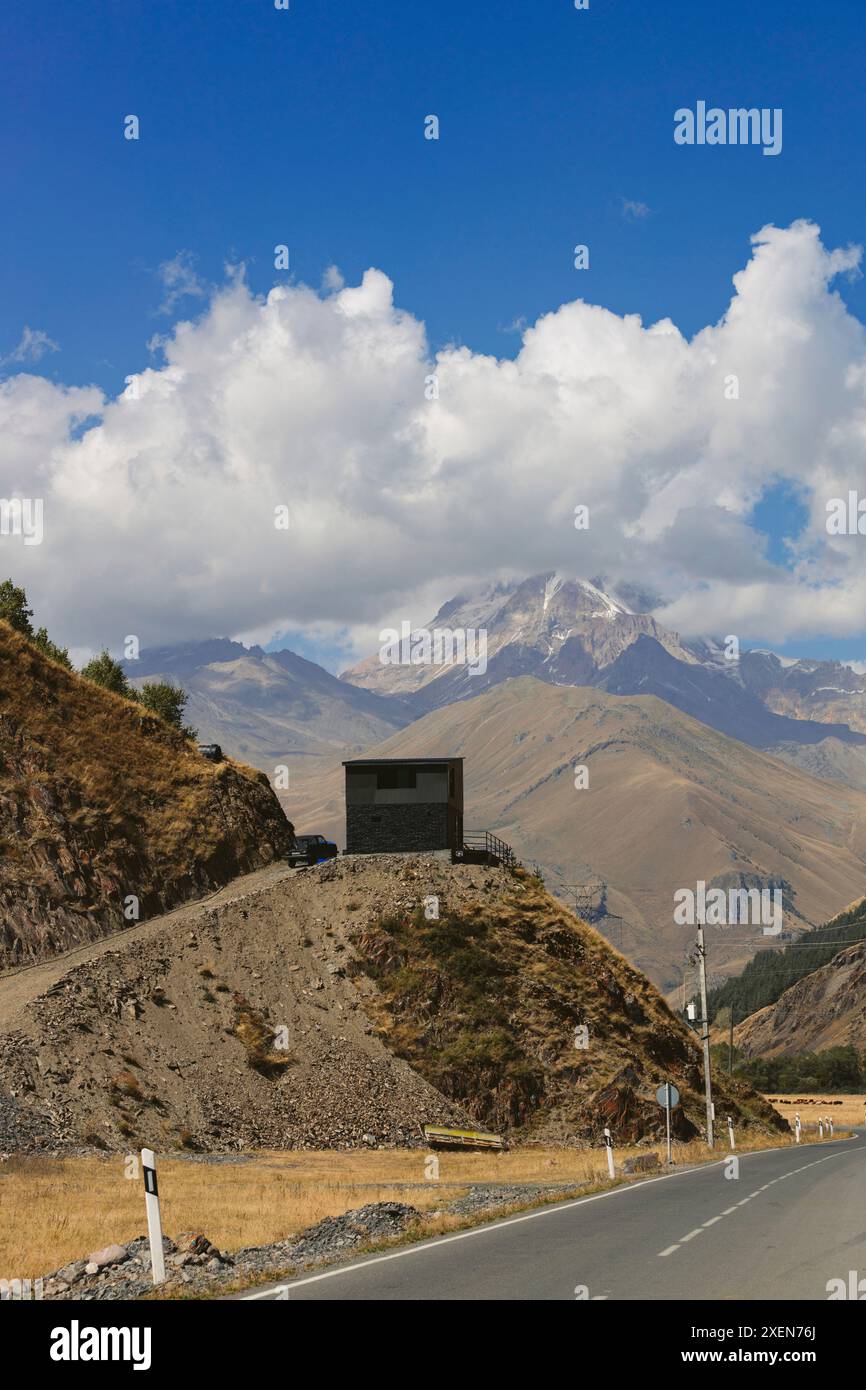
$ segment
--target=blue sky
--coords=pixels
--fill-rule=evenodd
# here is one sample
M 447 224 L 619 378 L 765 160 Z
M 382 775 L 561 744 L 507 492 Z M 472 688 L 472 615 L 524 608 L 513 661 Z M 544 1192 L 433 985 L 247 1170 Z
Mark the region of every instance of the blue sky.
M 730 0 L 722 5 L 595 1 L 579 12 L 570 0 L 504 0 L 500 3 L 294 0 L 286 13 L 267 0 L 79 0 L 68 6 L 9 0 L 0 18 L 0 143 L 6 215 L 0 221 L 0 357 L 12 354 L 26 324 L 55 343 L 32 368 L 53 381 L 120 392 L 126 375 L 154 364 L 147 342 L 206 306 L 206 296 L 178 297 L 166 314 L 158 268 L 182 252 L 203 288 L 223 283 L 225 263 L 244 263 L 250 288 L 264 293 L 280 278 L 272 268 L 275 243 L 289 245 L 293 279 L 318 287 L 327 267 L 336 263 L 351 286 L 373 265 L 393 279 L 395 303 L 424 322 L 433 350 L 452 343 L 505 358 L 520 350 L 520 326 L 578 296 L 651 323 L 668 315 L 687 337 L 720 318 L 731 297 L 731 276 L 748 261 L 750 236 L 765 224 L 816 221 L 829 248 L 866 237 L 862 191 L 866 33 L 862 3 L 847 0 L 820 7 L 805 0 Z M 784 152 L 770 159 L 757 148 L 681 149 L 672 140 L 673 112 L 700 99 L 719 106 L 782 107 Z M 784 536 L 803 524 L 794 496 L 756 516 L 775 563 L 785 564 Z M 837 285 L 853 315 L 866 320 L 866 285 L 852 277 Z M 591 246 L 591 269 L 577 275 L 571 260 L 576 242 Z M 866 655 L 863 642 L 839 639 L 830 649 L 853 658 Z M 123 140 L 123 118 L 132 112 L 141 118 L 141 139 Z M 439 141 L 424 141 L 423 121 L 432 112 L 441 120 Z M 812 650 L 807 640 L 780 650 Z
M 582 292 L 597 303 L 652 320 L 668 314 L 686 334 L 720 316 L 753 229 L 809 215 L 833 245 L 857 238 L 862 201 L 856 186 L 863 150 L 866 29 L 859 0 L 817 7 L 808 0 L 733 0 L 721 6 L 594 1 L 580 12 L 567 0 L 414 3 L 292 0 L 289 12 L 276 12 L 270 0 L 166 0 L 40 5 L 13 1 L 4 8 L 0 135 L 7 210 L 0 229 L 0 268 L 8 347 L 17 321 L 42 323 L 63 348 L 50 365 L 66 379 L 119 388 L 124 374 L 147 361 L 145 343 L 160 326 L 155 268 L 184 248 L 196 256 L 203 277 L 219 281 L 225 260 L 243 260 L 257 289 L 273 283 L 272 246 L 285 241 L 296 276 L 314 285 L 333 261 L 352 282 L 370 263 L 384 267 L 395 282 L 397 302 L 425 320 L 434 346 L 452 340 L 501 355 L 517 350 L 508 326 L 556 307 L 576 292 L 571 247 L 585 241 L 593 251 Z M 703 97 L 713 104 L 784 107 L 783 156 L 677 149 L 671 138 L 673 110 Z M 138 144 L 121 139 L 123 115 L 139 113 L 143 134 Z M 441 140 L 423 141 L 423 117 L 440 116 Z M 651 209 L 642 219 L 623 215 L 623 199 Z M 863 285 L 847 294 L 854 311 L 866 313 Z

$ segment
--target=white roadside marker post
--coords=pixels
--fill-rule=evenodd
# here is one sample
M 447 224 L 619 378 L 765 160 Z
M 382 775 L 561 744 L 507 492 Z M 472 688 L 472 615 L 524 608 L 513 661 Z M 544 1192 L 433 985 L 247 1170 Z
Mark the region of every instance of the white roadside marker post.
M 733 1123 L 732 1117 L 727 1117 L 727 1122 L 729 1133 L 730 1146 L 731 1150 L 735 1150 L 735 1143 Z
M 831 1139 L 834 1134 L 834 1123 L 832 1117 L 828 1119 L 829 1132 Z
M 799 1113 L 795 1113 L 795 1143 L 799 1145 L 800 1141 L 801 1122 Z
M 604 1129 L 605 1142 L 609 1175 L 612 1180 L 615 1178 L 615 1171 L 613 1145 L 610 1129 L 606 1126 Z
M 160 1209 L 154 1151 L 150 1149 L 142 1149 L 141 1154 L 145 1191 L 145 1197 L 152 1268 L 152 1277 L 154 1285 L 162 1284 L 166 1280 Z
M 823 1138 L 824 1132 L 823 1120 L 819 1118 L 818 1125 L 819 1134 L 819 1138 Z

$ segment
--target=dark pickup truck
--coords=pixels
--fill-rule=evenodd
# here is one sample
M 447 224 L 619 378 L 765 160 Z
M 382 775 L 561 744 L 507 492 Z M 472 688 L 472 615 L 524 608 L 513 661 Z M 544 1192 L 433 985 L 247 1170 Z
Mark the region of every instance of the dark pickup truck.
M 320 834 L 295 835 L 294 845 L 289 853 L 288 860 L 289 864 L 293 866 L 310 865 L 331 859 L 338 855 L 338 848 L 336 844 L 328 841 Z

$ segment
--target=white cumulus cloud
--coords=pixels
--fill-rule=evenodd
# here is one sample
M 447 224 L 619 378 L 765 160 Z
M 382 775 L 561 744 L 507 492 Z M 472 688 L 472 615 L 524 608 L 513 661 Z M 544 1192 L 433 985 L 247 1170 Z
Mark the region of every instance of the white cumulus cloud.
M 13 536 L 0 540 L 2 570 L 26 585 L 40 622 L 70 646 L 117 645 L 132 632 L 146 644 L 220 633 L 349 628 L 363 645 L 377 626 L 405 617 L 420 623 L 462 583 L 551 569 L 654 589 L 667 597 L 660 618 L 684 632 L 715 630 L 768 639 L 861 633 L 866 595 L 865 537 L 827 535 L 826 502 L 855 488 L 866 498 L 866 346 L 863 327 L 847 310 L 835 282 L 859 266 L 860 249 L 826 250 L 813 223 L 760 230 L 724 317 L 688 341 L 669 319 L 650 325 L 581 301 L 567 303 L 523 329 L 520 352 L 511 361 L 452 346 L 432 355 L 422 322 L 395 306 L 389 277 L 373 268 L 353 287 L 329 270 L 322 294 L 293 284 L 256 297 L 238 275 L 211 296 L 200 317 L 161 338 L 162 364 L 139 373 L 121 397 L 107 400 L 97 388 L 64 388 L 29 372 L 0 383 L 0 494 L 43 497 L 45 541 L 24 549 Z M 800 491 L 809 511 L 809 526 L 792 547 L 789 569 L 771 563 L 748 515 L 764 490 L 781 481 Z M 574 507 L 590 507 L 589 530 L 574 530 Z M 186 261 L 167 290 L 189 293 Z M 289 530 L 273 525 L 279 506 L 289 507 Z

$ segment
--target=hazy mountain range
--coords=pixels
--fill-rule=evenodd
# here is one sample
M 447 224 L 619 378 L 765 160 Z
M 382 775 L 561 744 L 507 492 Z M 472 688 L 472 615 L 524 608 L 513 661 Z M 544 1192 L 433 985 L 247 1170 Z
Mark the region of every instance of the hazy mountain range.
M 344 842 L 341 759 L 374 750 L 396 755 L 462 754 L 466 760 L 466 828 L 492 828 L 544 867 L 553 888 L 590 881 L 598 886 L 597 907 L 624 920 L 598 921 L 665 988 L 675 983 L 690 930 L 672 929 L 672 894 L 695 881 L 785 885 L 788 926 L 816 925 L 862 893 L 866 867 L 866 678 L 837 662 L 791 661 L 764 651 L 743 651 L 737 660 L 727 660 L 723 639 L 685 640 L 590 581 L 541 574 L 516 583 L 489 585 L 449 601 L 426 627 L 485 630 L 487 670 L 471 675 L 465 665 L 383 664 L 378 652 L 337 677 L 289 651 L 271 652 L 224 639 L 147 651 L 126 669 L 137 683 L 158 677 L 182 683 L 190 695 L 187 716 L 201 735 L 270 774 L 287 764 L 291 783 L 279 797 L 298 830 L 318 830 Z M 739 931 L 714 945 L 715 967 L 724 972 L 737 968 L 767 941 Z M 590 790 L 576 791 L 571 770 L 579 762 L 589 767 Z
M 866 747 L 866 678 L 837 662 L 785 661 L 767 651 L 743 652 L 737 660 L 726 660 L 722 641 L 710 639 L 685 642 L 646 613 L 634 612 L 591 582 L 539 574 L 519 583 L 491 585 L 468 597 L 451 599 L 426 625 L 428 629 L 483 629 L 487 635 L 487 671 L 471 674 L 466 665 L 441 666 L 382 664 L 378 652 L 342 674 L 342 681 L 386 695 L 402 695 L 419 713 L 472 696 L 515 676 L 530 675 L 556 685 L 596 685 L 618 695 L 654 694 L 724 733 L 763 748 L 790 742 L 813 744 L 830 737 Z
M 493 829 L 523 856 L 542 864 L 549 887 L 568 899 L 570 885 L 596 884 L 592 899 L 599 928 L 666 991 L 680 982 L 685 949 L 693 944 L 694 928 L 673 923 L 674 892 L 702 881 L 717 887 L 778 886 L 784 895 L 786 931 L 819 924 L 862 893 L 866 877 L 866 793 L 820 780 L 713 730 L 652 696 L 618 697 L 601 690 L 554 686 L 523 676 L 476 697 L 432 711 L 376 748 L 384 756 L 434 756 L 442 751 L 465 758 L 466 829 Z M 291 819 L 343 840 L 343 770 L 337 765 L 328 776 L 285 805 Z M 710 947 L 713 973 L 728 974 L 772 943 L 756 925 L 713 929 Z M 589 788 L 575 787 L 574 766 L 588 768 Z
M 215 639 L 204 642 L 145 650 L 138 661 L 126 662 L 127 673 L 136 685 L 159 679 L 182 685 L 189 695 L 185 716 L 204 740 L 218 741 L 228 754 L 274 775 L 276 765 L 287 764 L 291 773 L 311 769 L 379 742 L 410 721 L 414 714 L 400 698 L 387 698 L 341 681 L 322 667 L 289 651 L 269 652 L 226 639 Z

